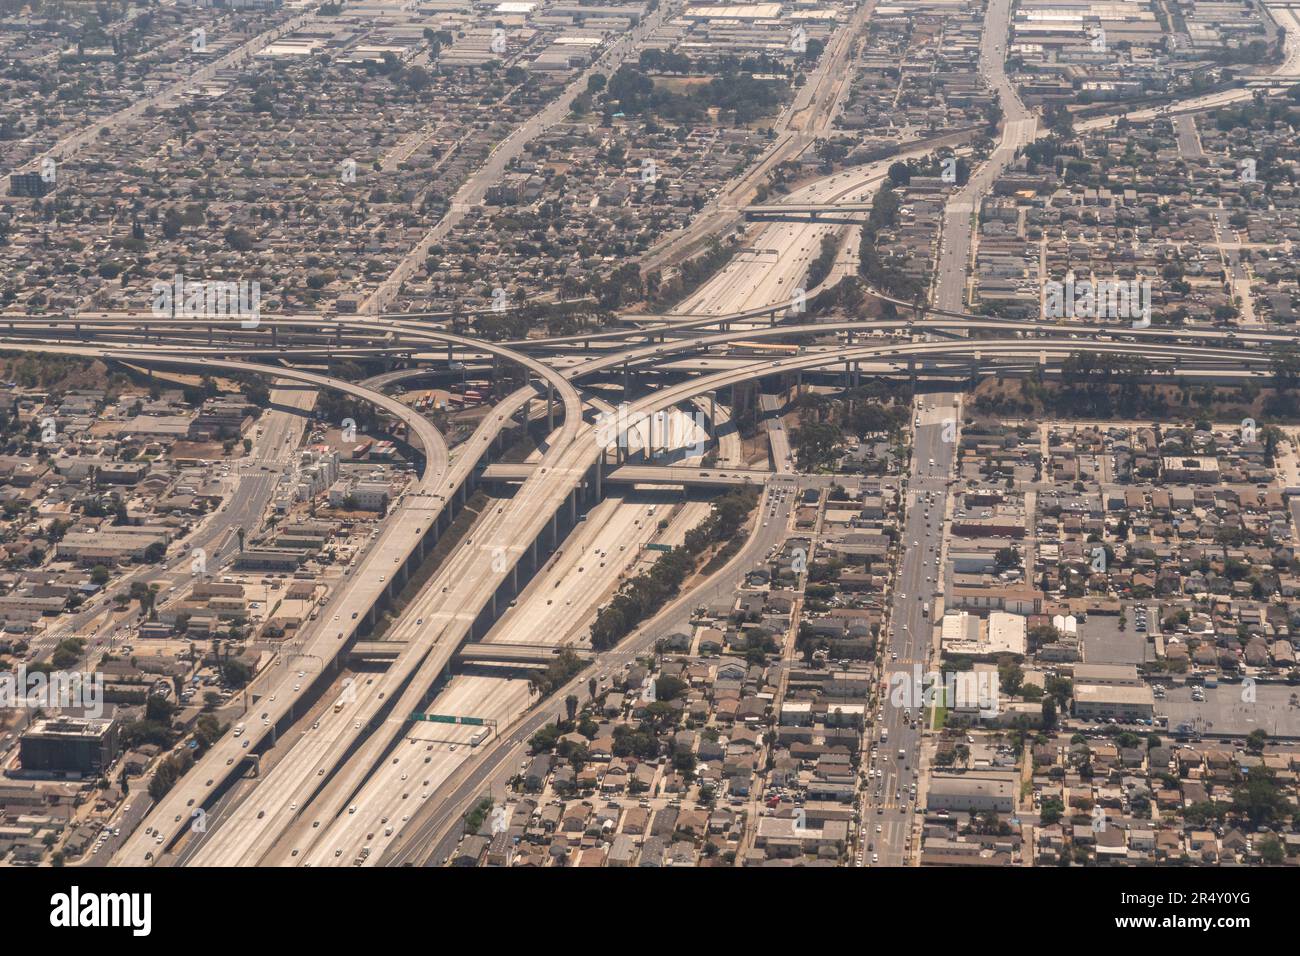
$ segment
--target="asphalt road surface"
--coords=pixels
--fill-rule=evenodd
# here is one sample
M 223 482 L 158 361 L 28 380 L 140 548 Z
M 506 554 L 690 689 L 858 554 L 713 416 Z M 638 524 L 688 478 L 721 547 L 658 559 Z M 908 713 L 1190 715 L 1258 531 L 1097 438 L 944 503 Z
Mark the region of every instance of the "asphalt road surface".
M 922 424 L 914 427 L 914 454 L 908 490 L 908 506 L 902 533 L 903 558 L 892 587 L 890 620 L 884 666 L 885 680 L 876 725 L 868 739 L 875 752 L 862 762 L 871 778 L 865 789 L 859 862 L 869 865 L 905 866 L 910 849 L 916 802 L 910 787 L 920 783 L 918 770 L 923 717 L 912 676 L 918 666 L 922 675 L 928 670 L 936 599 L 942 591 L 941 559 L 944 519 L 956 447 L 957 395 L 946 393 L 920 396 L 914 406 Z M 909 678 L 907 692 L 897 693 L 899 673 Z

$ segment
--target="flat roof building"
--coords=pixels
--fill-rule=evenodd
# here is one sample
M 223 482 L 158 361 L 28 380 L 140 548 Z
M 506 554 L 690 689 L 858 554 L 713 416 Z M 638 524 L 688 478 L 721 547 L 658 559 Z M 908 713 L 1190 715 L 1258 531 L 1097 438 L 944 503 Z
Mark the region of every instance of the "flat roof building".
M 1010 774 L 976 774 L 968 773 L 959 776 L 937 775 L 932 779 L 927 792 L 927 808 L 931 810 L 1012 812 L 1016 791 L 1015 781 Z
M 20 757 L 24 771 L 73 772 L 87 775 L 103 773 L 111 763 L 118 749 L 118 737 L 116 721 L 111 718 L 82 718 L 59 717 L 36 721 L 22 736 L 20 743 Z
M 1150 686 L 1120 686 L 1093 684 L 1080 684 L 1076 682 L 1074 689 L 1075 716 L 1084 719 L 1099 719 L 1114 718 L 1121 721 L 1148 720 L 1154 717 L 1154 695 Z

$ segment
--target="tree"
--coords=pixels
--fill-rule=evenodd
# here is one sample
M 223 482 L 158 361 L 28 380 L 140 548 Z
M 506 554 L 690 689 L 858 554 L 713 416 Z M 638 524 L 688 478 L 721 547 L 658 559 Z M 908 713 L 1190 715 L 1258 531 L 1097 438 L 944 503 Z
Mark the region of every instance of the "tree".
M 161 800 L 177 781 L 193 764 L 193 755 L 186 749 L 167 758 L 161 765 L 148 786 L 148 794 L 156 801 Z
M 1271 770 L 1262 766 L 1249 768 L 1245 782 L 1234 790 L 1232 807 L 1234 811 L 1245 814 L 1255 828 L 1270 825 L 1288 815 L 1288 805 L 1285 793 L 1279 788 Z
M 578 704 L 578 697 L 574 694 L 568 694 L 565 699 L 565 705 L 567 714 L 570 721 L 574 720 L 576 716 Z
M 206 750 L 221 736 L 222 730 L 220 723 L 215 716 L 209 713 L 199 715 L 195 728 L 195 737 L 199 742 L 202 749 Z
M 227 659 L 220 664 L 223 680 L 232 687 L 242 687 L 248 682 L 252 675 L 251 669 L 243 661 L 236 659 Z
M 1272 833 L 1260 839 L 1258 846 L 1262 859 L 1269 865 L 1277 865 L 1282 863 L 1285 857 L 1285 851 L 1279 839 Z
M 238 540 L 239 551 L 242 553 L 245 549 L 246 531 L 243 527 L 237 527 L 236 532 Z
M 1050 696 L 1043 697 L 1041 708 L 1042 722 L 1044 729 L 1050 732 L 1056 728 L 1057 724 L 1057 713 L 1056 702 L 1054 698 Z
M 1043 801 L 1040 813 L 1040 822 L 1045 826 L 1050 826 L 1058 822 L 1064 814 L 1064 805 L 1059 798 L 1052 797 Z

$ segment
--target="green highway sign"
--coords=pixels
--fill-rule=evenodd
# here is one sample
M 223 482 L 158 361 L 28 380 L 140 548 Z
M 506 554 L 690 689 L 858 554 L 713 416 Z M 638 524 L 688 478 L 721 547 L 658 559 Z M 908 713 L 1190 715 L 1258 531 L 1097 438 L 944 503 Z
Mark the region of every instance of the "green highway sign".
M 649 550 L 654 550 L 664 552 L 670 552 L 674 549 L 670 545 L 659 543 L 648 543 L 645 547 Z
M 484 725 L 484 719 L 475 717 L 432 714 L 428 714 L 420 712 L 416 712 L 411 715 L 412 720 L 419 721 L 478 726 Z

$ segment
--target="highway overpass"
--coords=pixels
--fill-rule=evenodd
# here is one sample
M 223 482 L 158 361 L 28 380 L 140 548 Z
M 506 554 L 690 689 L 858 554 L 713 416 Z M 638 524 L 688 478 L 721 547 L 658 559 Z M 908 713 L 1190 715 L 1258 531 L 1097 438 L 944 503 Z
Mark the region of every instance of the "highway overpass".
M 625 465 L 615 467 L 604 474 L 602 479 L 605 484 L 685 486 L 695 488 L 717 489 L 747 485 L 762 485 L 771 475 L 771 471 L 745 468 L 701 468 L 690 466 L 664 465 Z M 496 481 L 510 483 L 522 482 L 535 474 L 537 466 L 529 463 L 496 463 L 485 468 L 481 476 L 484 481 Z

